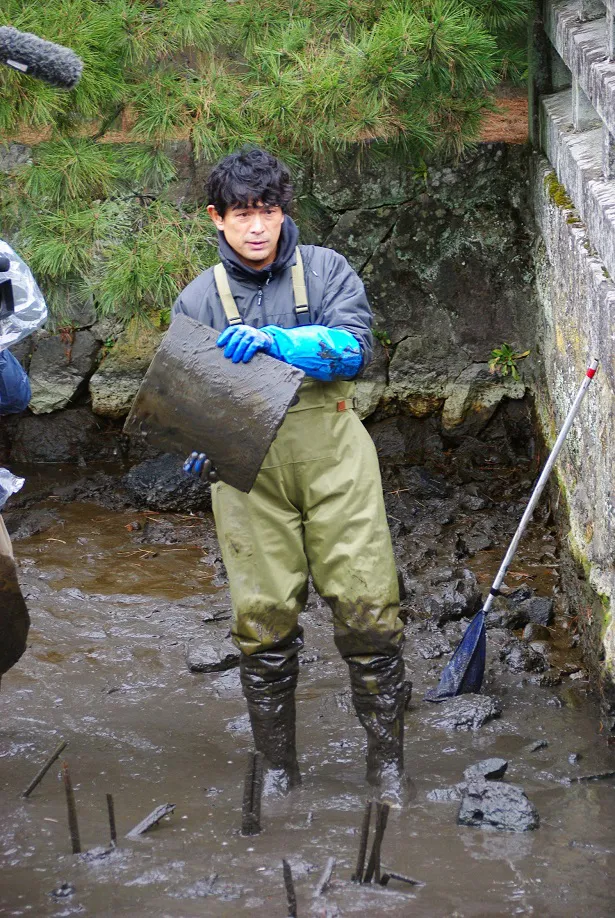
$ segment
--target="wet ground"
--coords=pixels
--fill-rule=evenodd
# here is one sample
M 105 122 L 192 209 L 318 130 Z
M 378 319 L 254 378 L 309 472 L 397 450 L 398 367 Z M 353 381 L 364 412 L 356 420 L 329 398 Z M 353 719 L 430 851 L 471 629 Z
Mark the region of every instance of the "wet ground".
M 298 693 L 298 742 L 304 785 L 286 800 L 263 800 L 262 835 L 246 839 L 240 834 L 243 781 L 251 740 L 236 668 L 206 675 L 188 671 L 186 648 L 225 646 L 230 603 L 209 517 L 112 508 L 82 500 L 65 502 L 48 484 L 66 477 L 61 469 L 30 476 L 29 489 L 48 495 L 19 514 L 46 513 L 38 531 L 14 544 L 32 616 L 29 647 L 19 664 L 3 678 L 0 699 L 0 914 L 48 916 L 284 916 L 287 912 L 280 859 L 292 864 L 300 915 L 437 916 L 608 916 L 615 906 L 609 879 L 615 853 L 614 779 L 580 780 L 615 768 L 613 752 L 600 732 L 599 711 L 578 658 L 573 620 L 560 619 L 550 626 L 545 665 L 515 672 L 499 656 L 521 632 L 502 601 L 488 633 L 489 663 L 484 692 L 498 700 L 503 713 L 474 732 L 438 728 L 439 707 L 422 701 L 423 692 L 434 684 L 471 615 L 477 583 L 484 593 L 500 561 L 527 497 L 533 471 L 528 462 L 489 448 L 440 456 L 441 468 L 397 463 L 386 425 L 375 434 L 390 462 L 385 467 L 385 491 L 399 562 L 408 593 L 406 662 L 414 693 L 406 717 L 406 761 L 417 795 L 404 809 L 391 811 L 382 849 L 383 867 L 421 880 L 422 886 L 359 887 L 351 882 L 366 791 L 363 779 L 363 733 L 350 708 L 345 667 L 336 656 L 328 612 L 313 595 L 303 621 L 307 633 Z M 459 783 L 467 766 L 494 755 L 510 761 L 505 779 L 522 786 L 541 816 L 538 830 L 518 833 L 457 826 L 458 802 L 432 802 L 430 792 Z M 557 549 L 544 513 L 513 563 L 508 585 L 545 598 L 558 593 Z M 73 778 L 83 850 L 99 849 L 90 855 L 71 855 L 63 787 L 56 763 L 28 800 L 18 796 L 62 738 Z M 158 804 L 175 803 L 175 812 L 137 841 L 124 835 Z M 325 897 L 313 898 L 320 874 L 330 856 L 338 859 L 332 884 Z M 119 842 L 108 854 L 107 792 L 114 795 Z M 65 884 L 66 898 L 52 895 Z

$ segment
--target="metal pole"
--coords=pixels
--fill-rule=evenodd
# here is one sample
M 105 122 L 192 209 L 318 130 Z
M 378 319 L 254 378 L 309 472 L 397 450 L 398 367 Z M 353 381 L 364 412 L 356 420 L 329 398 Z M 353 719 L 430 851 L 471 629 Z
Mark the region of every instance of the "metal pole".
M 497 594 L 522 537 L 553 468 L 567 435 L 578 412 L 581 403 L 598 367 L 598 360 L 593 360 L 588 368 L 584 379 L 548 459 L 535 487 L 528 504 L 504 559 L 499 569 L 483 608 L 485 613 L 489 610 L 494 598 Z

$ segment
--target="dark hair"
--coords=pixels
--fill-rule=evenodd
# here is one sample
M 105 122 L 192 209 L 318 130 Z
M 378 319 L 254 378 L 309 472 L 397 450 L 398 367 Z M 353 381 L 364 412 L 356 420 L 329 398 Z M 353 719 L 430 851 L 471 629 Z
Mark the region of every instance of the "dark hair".
M 292 199 L 293 190 L 289 170 L 281 160 L 259 148 L 245 148 L 225 157 L 212 170 L 207 183 L 208 204 L 213 205 L 220 216 L 224 216 L 227 208 L 236 205 L 244 207 L 253 206 L 258 202 L 280 206 L 285 213 Z

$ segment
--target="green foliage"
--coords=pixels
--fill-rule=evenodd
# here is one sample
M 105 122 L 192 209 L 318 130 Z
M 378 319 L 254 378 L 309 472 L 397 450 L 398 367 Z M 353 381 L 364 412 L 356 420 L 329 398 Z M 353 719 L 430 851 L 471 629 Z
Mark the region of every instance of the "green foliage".
M 516 352 L 514 348 L 504 342 L 499 348 L 496 348 L 491 351 L 491 358 L 489 362 L 489 368 L 492 373 L 498 373 L 504 376 L 511 375 L 514 380 L 518 381 L 520 377 L 517 366 L 517 361 L 526 358 L 530 353 L 529 349 L 523 352 Z
M 373 328 L 373 334 L 374 338 L 379 341 L 382 346 L 386 348 L 392 345 L 392 341 L 388 332 L 386 329 L 381 329 Z
M 61 92 L 5 67 L 0 72 L 0 137 L 38 141 L 32 162 L 0 185 L 0 216 L 45 280 L 93 291 L 99 310 L 129 316 L 148 308 L 164 306 L 181 285 L 215 257 L 212 236 L 202 215 L 172 208 L 161 196 L 175 173 L 164 147 L 169 141 L 189 140 L 197 157 L 213 160 L 245 143 L 257 143 L 285 156 L 291 164 L 334 151 L 385 145 L 420 166 L 424 158 L 460 152 L 478 136 L 482 117 L 492 104 L 490 92 L 500 78 L 524 75 L 523 38 L 530 0 L 211 0 L 3 0 L 0 21 L 71 47 L 86 62 L 83 77 L 73 92 Z M 121 117 L 124 144 L 108 143 L 110 132 L 117 129 Z

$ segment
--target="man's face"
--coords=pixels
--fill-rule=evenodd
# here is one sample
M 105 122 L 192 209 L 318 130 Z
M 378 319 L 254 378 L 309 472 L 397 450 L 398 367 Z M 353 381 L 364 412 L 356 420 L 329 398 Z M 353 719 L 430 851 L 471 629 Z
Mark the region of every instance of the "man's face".
M 257 203 L 253 206 L 244 207 L 237 205 L 228 208 L 222 218 L 212 204 L 206 208 L 216 228 L 224 233 L 226 240 L 244 264 L 257 270 L 268 266 L 275 260 L 278 243 L 284 218 L 284 214 L 280 206 Z

